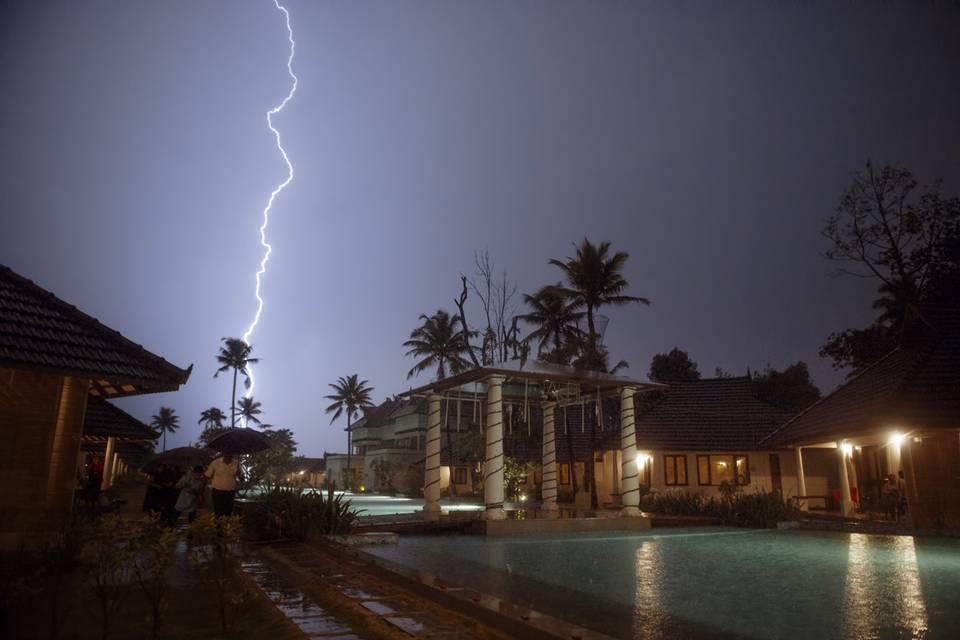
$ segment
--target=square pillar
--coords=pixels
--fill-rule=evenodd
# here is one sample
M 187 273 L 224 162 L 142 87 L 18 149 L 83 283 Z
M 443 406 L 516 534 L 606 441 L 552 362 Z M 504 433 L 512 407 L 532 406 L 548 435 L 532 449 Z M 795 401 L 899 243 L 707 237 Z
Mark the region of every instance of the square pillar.
M 428 405 L 426 447 L 424 494 L 425 502 L 423 509 L 426 518 L 432 520 L 439 520 L 441 511 L 440 502 L 440 460 L 441 438 L 441 396 L 432 392 L 428 398 Z
M 559 513 L 557 502 L 557 480 L 555 434 L 555 412 L 556 402 L 548 401 L 542 403 L 543 413 L 542 460 L 542 510 L 544 517 L 551 518 L 557 517 Z
M 639 508 L 639 471 L 637 461 L 634 396 L 637 389 L 630 387 L 623 387 L 620 391 L 621 450 L 622 454 L 621 467 L 622 489 L 621 497 L 622 505 L 620 515 L 624 517 L 636 517 L 641 515 Z
M 491 520 L 502 520 L 507 518 L 503 508 L 504 502 L 504 470 L 503 447 L 502 402 L 502 385 L 506 377 L 495 375 L 486 379 L 487 388 L 484 478 L 484 496 L 485 510 L 484 519 Z
M 796 458 L 798 502 L 797 500 L 798 508 L 802 511 L 809 511 L 809 506 L 805 497 L 807 494 L 806 490 L 805 479 L 802 456 L 802 447 L 797 446 L 795 450 Z
M 851 446 L 843 442 L 837 442 L 837 448 L 839 459 L 839 471 L 841 486 L 841 514 L 845 517 L 849 517 L 853 515 L 855 511 L 850 489 L 850 483 L 848 473 L 847 450 Z

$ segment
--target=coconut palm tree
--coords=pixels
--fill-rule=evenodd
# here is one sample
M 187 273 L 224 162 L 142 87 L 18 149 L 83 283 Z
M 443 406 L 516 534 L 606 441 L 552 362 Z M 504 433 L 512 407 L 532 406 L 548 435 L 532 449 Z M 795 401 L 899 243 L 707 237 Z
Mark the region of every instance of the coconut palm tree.
M 206 428 L 222 428 L 227 416 L 217 407 L 211 407 L 202 411 L 198 423 Z
M 220 366 L 213 376 L 217 377 L 219 373 L 233 369 L 233 379 L 231 403 L 231 426 L 236 426 L 236 389 L 238 373 L 243 373 L 245 380 L 245 387 L 249 388 L 250 382 L 248 366 L 257 363 L 259 359 L 251 357 L 253 347 L 239 338 L 222 338 L 222 345 L 216 357 L 217 361 Z
M 261 425 L 260 419 L 256 417 L 262 413 L 260 402 L 254 400 L 252 396 L 242 398 L 237 402 L 236 410 L 242 418 L 244 423 L 253 422 Z
M 610 253 L 610 243 L 605 241 L 596 246 L 585 237 L 579 246 L 575 245 L 576 252 L 574 257 L 567 257 L 564 261 L 552 259 L 548 262 L 561 269 L 566 277 L 566 285 L 556 289 L 557 293 L 565 297 L 577 308 L 585 308 L 588 330 L 583 346 L 573 365 L 579 368 L 606 371 L 608 356 L 606 349 L 598 343 L 598 337 L 595 326 L 595 313 L 605 305 L 622 305 L 631 303 L 650 304 L 648 299 L 624 294 L 629 285 L 621 272 L 629 256 L 624 252 Z M 591 490 L 591 506 L 596 509 L 598 502 L 593 461 L 597 441 L 596 422 L 591 421 L 591 445 L 589 455 L 584 461 L 584 482 Z M 626 365 L 622 360 L 613 370 Z
M 349 474 L 351 467 L 352 443 L 352 421 L 358 414 L 359 410 L 373 406 L 371 399 L 371 394 L 374 388 L 368 386 L 368 380 L 358 381 L 358 374 L 354 374 L 344 377 L 338 377 L 338 382 L 328 385 L 335 390 L 333 394 L 324 397 L 334 402 L 326 408 L 326 413 L 335 413 L 330 421 L 332 425 L 345 411 L 347 419 L 348 448 L 347 453 L 347 469 Z
M 523 299 L 530 309 L 528 313 L 519 315 L 518 318 L 534 326 L 534 330 L 524 338 L 524 342 L 537 342 L 537 355 L 541 355 L 548 344 L 552 343 L 554 351 L 559 351 L 564 343 L 582 337 L 582 333 L 575 323 L 584 317 L 584 313 L 576 311 L 577 303 L 568 301 L 559 291 L 563 288 L 561 282 L 553 286 L 544 286 L 532 295 L 524 294 Z
M 588 329 L 588 346 L 592 352 L 597 352 L 597 341 L 598 337 L 595 327 L 595 313 L 605 305 L 621 305 L 630 303 L 651 304 L 647 298 L 625 295 L 624 292 L 629 285 L 621 272 L 629 256 L 624 252 L 617 252 L 610 256 L 610 242 L 605 242 L 595 245 L 585 238 L 579 246 L 575 245 L 576 255 L 562 260 L 552 259 L 548 262 L 559 268 L 565 273 L 567 285 L 556 288 L 556 292 L 565 297 L 577 308 L 585 307 Z
M 408 372 L 408 378 L 436 365 L 437 379 L 445 378 L 449 369 L 450 373 L 456 374 L 469 368 L 470 364 L 466 357 L 470 348 L 468 342 L 470 336 L 456 328 L 460 320 L 458 315 L 450 316 L 444 309 L 440 309 L 432 316 L 421 315 L 422 325 L 411 332 L 409 340 L 402 345 L 409 348 L 405 355 L 423 358 Z
M 174 409 L 167 407 L 160 407 L 158 414 L 152 416 L 150 426 L 156 429 L 162 434 L 163 442 L 163 450 L 165 453 L 166 445 L 165 447 L 166 434 L 175 432 L 179 427 L 179 417 L 175 415 Z

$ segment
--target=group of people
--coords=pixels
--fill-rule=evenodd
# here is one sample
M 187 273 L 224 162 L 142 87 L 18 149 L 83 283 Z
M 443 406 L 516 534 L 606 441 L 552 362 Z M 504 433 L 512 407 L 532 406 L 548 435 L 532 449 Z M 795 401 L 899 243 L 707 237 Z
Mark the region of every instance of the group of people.
M 891 473 L 886 476 L 880 490 L 881 505 L 887 517 L 892 520 L 899 520 L 900 516 L 906 512 L 906 498 L 902 491 L 896 475 Z
M 165 524 L 172 527 L 176 525 L 182 514 L 186 514 L 188 522 L 192 523 L 196 517 L 197 511 L 206 505 L 206 488 L 210 485 L 214 515 L 220 516 L 232 515 L 234 498 L 237 487 L 237 480 L 240 473 L 239 462 L 228 453 L 212 461 L 206 468 L 199 464 L 188 471 L 178 466 L 162 463 L 156 464 L 148 474 L 147 488 L 143 504 L 143 512 L 158 514 Z

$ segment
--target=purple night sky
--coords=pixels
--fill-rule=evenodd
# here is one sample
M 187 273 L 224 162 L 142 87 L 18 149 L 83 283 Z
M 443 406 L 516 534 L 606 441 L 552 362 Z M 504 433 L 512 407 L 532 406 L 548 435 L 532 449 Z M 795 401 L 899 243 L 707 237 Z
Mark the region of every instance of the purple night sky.
M 613 309 L 607 339 L 613 360 L 627 359 L 634 375 L 645 375 L 652 354 L 680 345 L 708 376 L 719 366 L 734 373 L 805 359 L 824 391 L 843 379 L 816 352 L 828 333 L 870 320 L 871 283 L 830 277 L 820 230 L 854 171 L 867 159 L 904 164 L 925 180 L 943 176 L 947 194 L 960 192 L 960 8 L 957 4 L 796 2 L 312 2 L 289 0 L 300 90 L 276 121 L 297 175 L 275 202 L 269 236 L 275 250 L 263 286 L 266 307 L 252 342 L 259 357 L 256 394 L 270 423 L 294 429 L 303 455 L 344 448 L 346 437 L 322 414 L 328 382 L 355 371 L 376 387 L 376 401 L 426 380 L 405 380 L 410 365 L 401 345 L 422 313 L 453 307 L 461 272 L 472 272 L 474 251 L 486 249 L 527 293 L 560 276 L 546 260 L 566 256 L 584 235 L 632 254 L 626 271 L 632 293 L 652 298 L 653 306 Z M 228 411 L 230 376 L 213 379 L 219 338 L 243 333 L 255 309 L 253 278 L 260 256 L 257 231 L 267 195 L 286 175 L 264 116 L 288 91 L 286 30 L 272 2 L 39 2 L 0 0 L 0 261 L 178 365 L 196 364 L 191 381 L 180 392 L 118 402 L 145 421 L 161 404 L 175 407 L 183 425 L 167 446 L 197 440 L 199 410 L 215 404 Z

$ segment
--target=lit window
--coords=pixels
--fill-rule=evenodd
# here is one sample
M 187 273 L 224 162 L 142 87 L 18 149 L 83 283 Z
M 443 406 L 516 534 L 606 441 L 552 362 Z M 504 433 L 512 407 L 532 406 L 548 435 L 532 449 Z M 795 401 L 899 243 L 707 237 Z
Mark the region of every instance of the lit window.
M 687 479 L 686 455 L 664 455 L 664 464 L 665 484 L 668 486 L 684 486 L 688 484 Z
M 558 465 L 559 471 L 559 484 L 564 485 L 570 485 L 570 467 L 568 463 L 562 463 Z
M 718 486 L 724 483 L 730 484 L 743 485 L 749 484 L 750 480 L 748 456 L 744 455 L 697 455 L 698 484 L 705 486 Z

